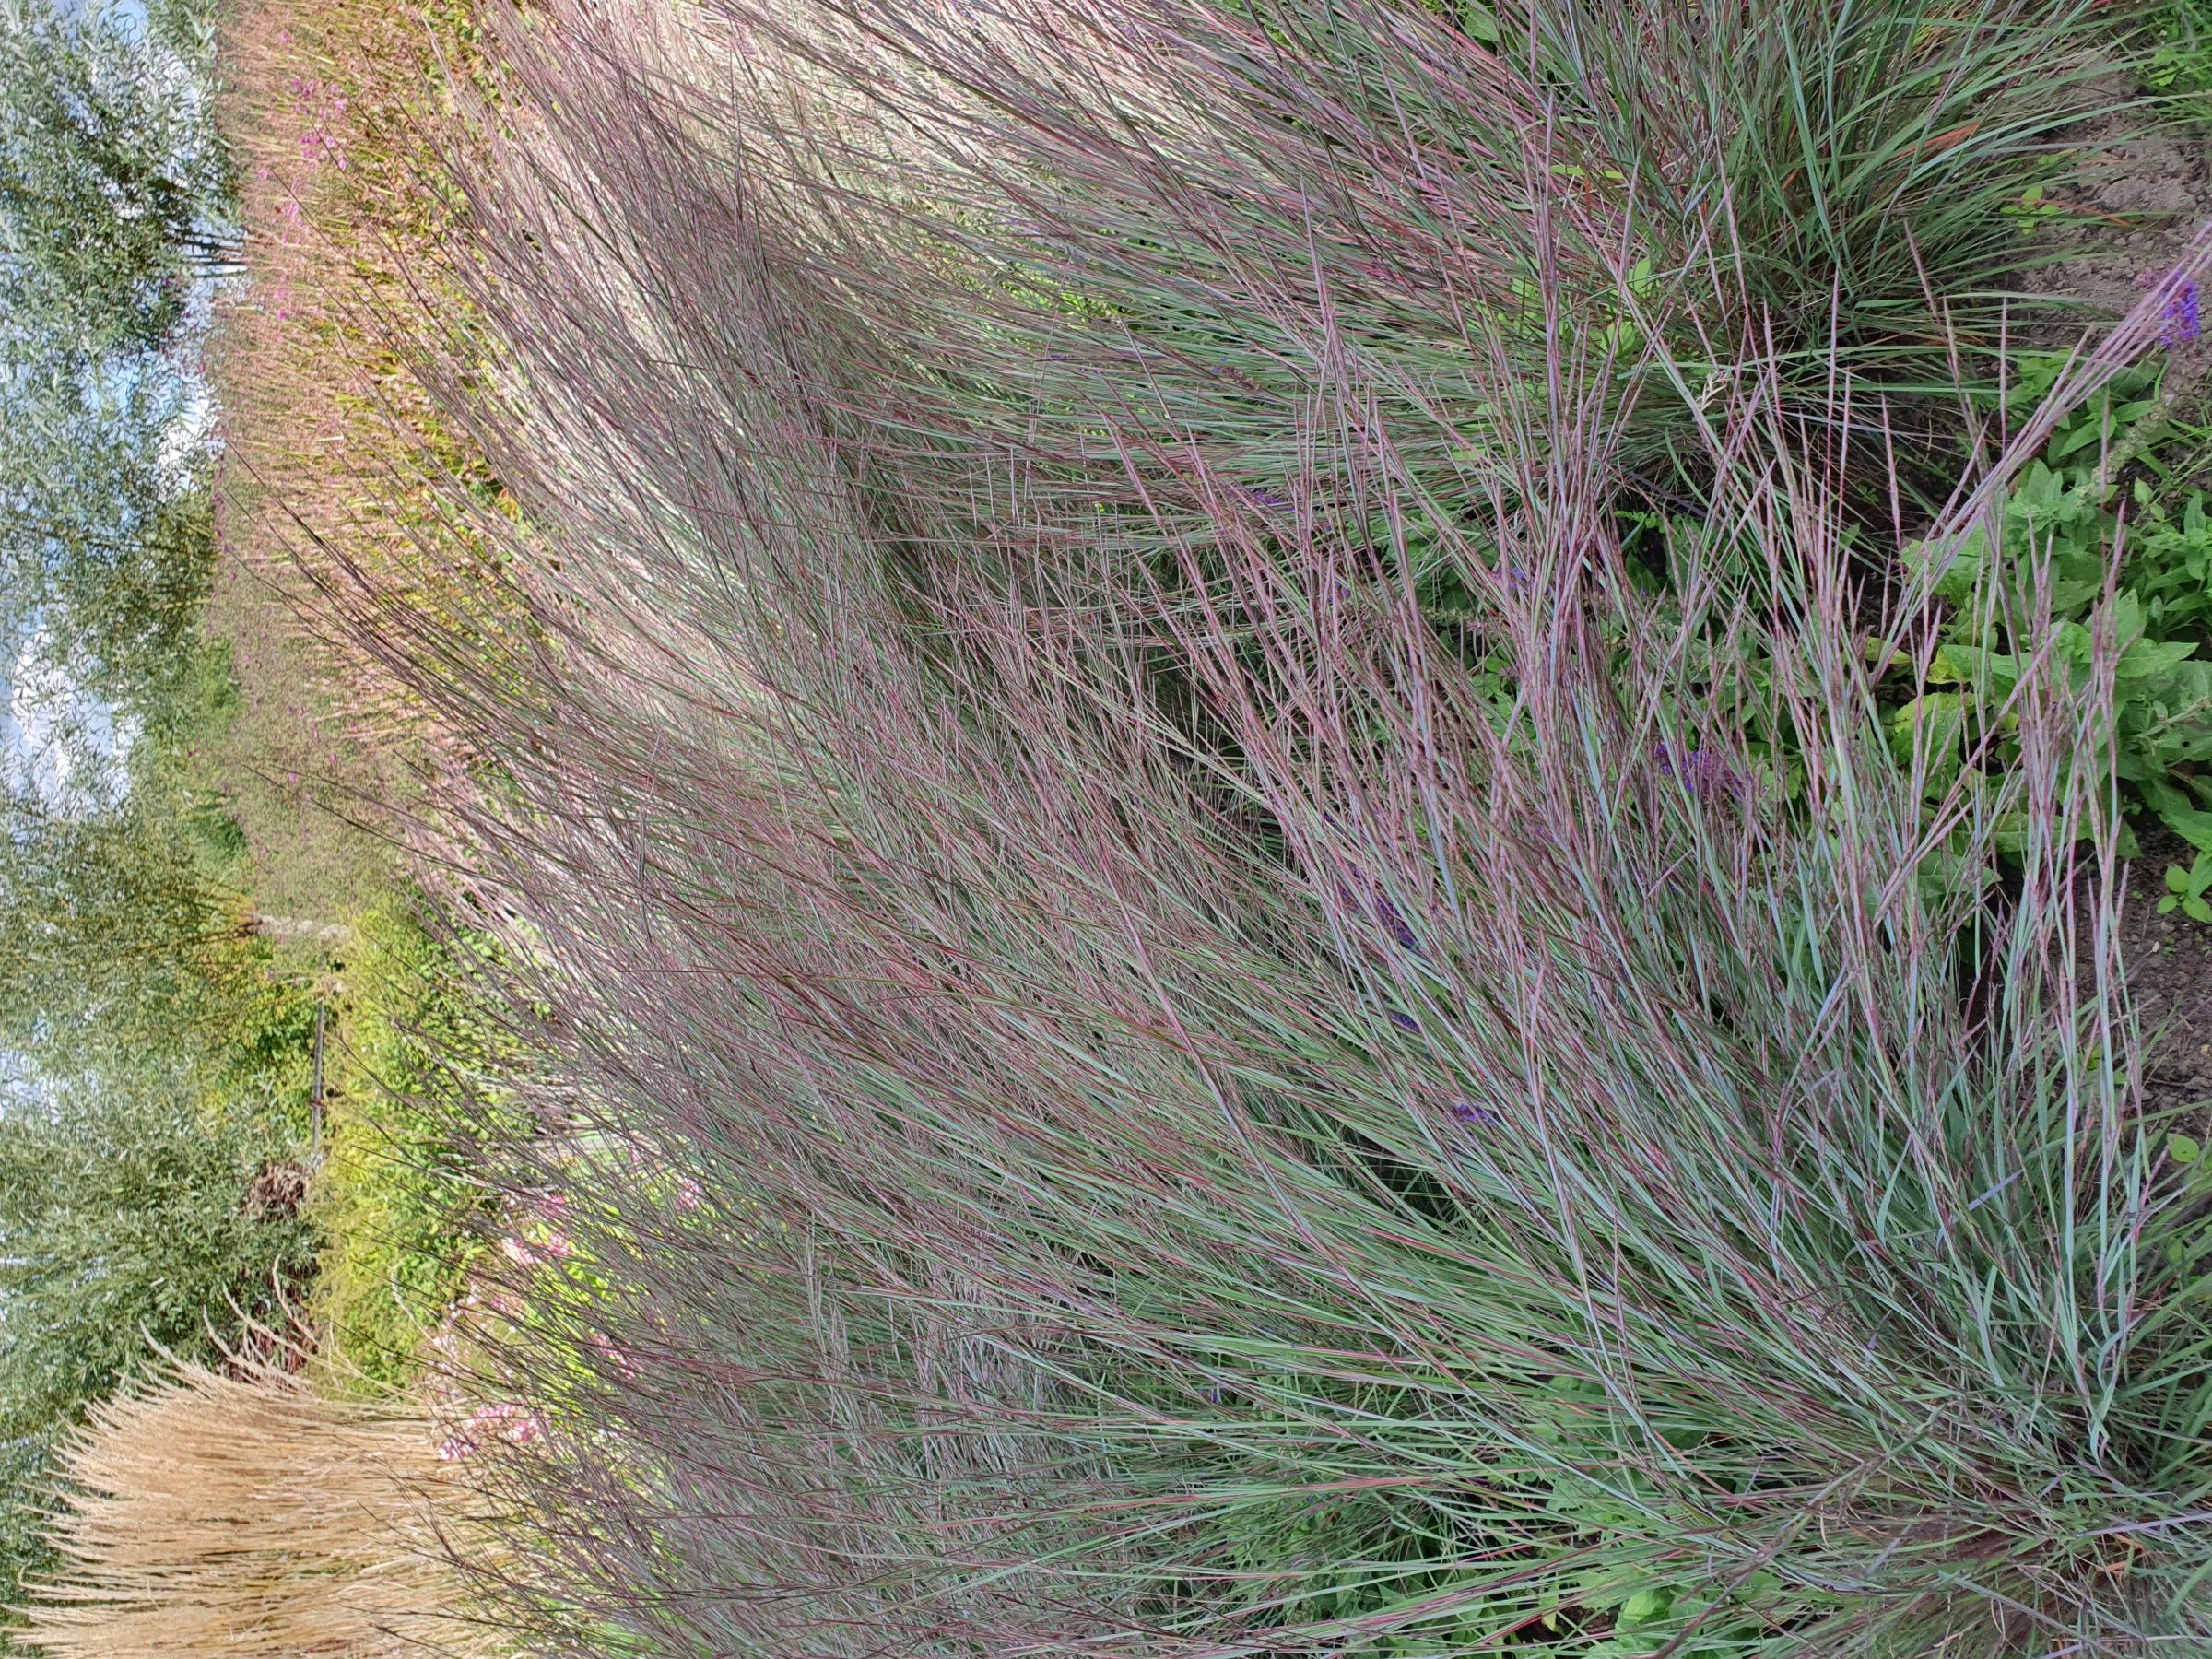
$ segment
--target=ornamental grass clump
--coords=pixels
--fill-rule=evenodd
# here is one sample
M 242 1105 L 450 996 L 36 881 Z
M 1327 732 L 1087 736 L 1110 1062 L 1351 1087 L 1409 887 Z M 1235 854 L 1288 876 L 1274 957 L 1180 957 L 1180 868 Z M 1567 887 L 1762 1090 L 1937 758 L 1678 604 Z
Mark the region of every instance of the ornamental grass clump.
M 537 9 L 507 24 L 518 93 L 471 206 L 499 383 L 450 387 L 531 530 L 483 514 L 534 628 L 497 671 L 383 594 L 354 596 L 359 633 L 501 766 L 464 815 L 544 1073 L 517 1213 L 559 1214 L 561 1248 L 512 1251 L 485 1381 L 535 1416 L 524 1450 L 488 1436 L 459 1465 L 534 1526 L 507 1590 L 547 1651 L 683 1655 L 2123 1653 L 2207 1641 L 2206 1200 L 2138 1102 L 2139 1041 L 2118 956 L 2110 629 L 2085 673 L 2028 648 L 2005 712 L 2018 764 L 1930 776 L 1943 742 L 1890 717 L 1941 633 L 1931 582 L 2054 418 L 2157 339 L 2152 301 L 2077 361 L 2023 430 L 1987 429 L 1960 358 L 1956 494 L 1919 506 L 1893 443 L 1904 396 L 1853 354 L 1938 321 L 1870 323 L 1853 275 L 1913 244 L 1938 307 L 1942 209 L 1882 188 L 1803 244 L 1812 318 L 1732 253 L 1747 189 L 1691 191 L 1733 168 L 1745 114 L 1683 115 L 1677 171 L 1633 161 L 1543 39 L 1701 40 L 1688 18 L 1583 3 L 1480 31 L 1375 0 L 1307 8 L 1099 4 Z M 1874 37 L 1966 53 L 1968 86 L 2027 97 L 2018 42 L 2065 45 L 2065 13 L 1883 11 Z M 1971 100 L 1922 147 L 1994 201 L 2038 161 L 1983 147 Z M 1832 106 L 1760 107 L 1824 166 L 1849 148 Z M 1927 551 L 1910 582 L 1884 562 L 1911 534 Z
M 293 1356 L 279 1345 L 270 1356 L 218 1371 L 189 1362 L 99 1406 L 62 1456 L 69 1498 L 51 1526 L 63 1566 L 53 1582 L 38 1586 L 13 1639 L 29 1652 L 56 1659 L 288 1659 L 324 1653 L 368 1659 L 406 1654 L 472 1659 L 512 1652 L 498 1629 L 474 1615 L 469 1591 L 449 1555 L 479 1536 L 474 1499 L 446 1475 L 427 1413 L 402 1401 L 327 1398 L 283 1363 Z

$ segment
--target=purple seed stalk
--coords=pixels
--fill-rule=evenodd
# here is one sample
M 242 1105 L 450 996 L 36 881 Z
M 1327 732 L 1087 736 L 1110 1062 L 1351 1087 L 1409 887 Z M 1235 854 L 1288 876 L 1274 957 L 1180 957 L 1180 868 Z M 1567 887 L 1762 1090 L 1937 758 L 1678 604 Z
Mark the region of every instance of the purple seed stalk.
M 2165 344 L 2170 352 L 2195 343 L 2202 335 L 2199 285 L 2194 277 L 2186 277 L 2171 284 L 2162 314 L 2162 332 Z
M 1724 794 L 1739 800 L 1746 792 L 1746 780 L 1720 756 L 1700 748 L 1690 748 L 1677 759 L 1664 741 L 1653 748 L 1653 759 L 1665 774 L 1677 779 L 1692 795 Z

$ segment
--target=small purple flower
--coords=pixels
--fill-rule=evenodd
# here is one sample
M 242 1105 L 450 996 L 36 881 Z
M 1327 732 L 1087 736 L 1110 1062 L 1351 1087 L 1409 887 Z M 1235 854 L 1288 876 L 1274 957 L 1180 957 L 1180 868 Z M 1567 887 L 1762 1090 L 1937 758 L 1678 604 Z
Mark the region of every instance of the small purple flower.
M 1401 1012 L 1393 1010 L 1388 1015 L 1389 1022 L 1397 1030 L 1409 1034 L 1418 1034 L 1420 1030 L 1418 1023 L 1411 1017 Z
M 1732 798 L 1741 798 L 1745 792 L 1745 780 L 1722 757 L 1700 748 L 1692 748 L 1677 759 L 1666 744 L 1661 743 L 1653 747 L 1653 759 L 1667 776 L 1676 778 L 1693 794 L 1723 794 Z
M 1458 1122 L 1489 1127 L 1498 1126 L 1502 1121 L 1499 1115 L 1488 1108 L 1464 1099 L 1453 1102 L 1450 1109 L 1452 1117 Z
M 2136 273 L 2136 283 L 2162 295 L 2160 335 L 2168 350 L 2175 350 L 2196 342 L 2202 335 L 2199 285 L 2195 278 L 2183 276 L 2178 270 L 2147 270 Z
M 1418 954 L 1420 948 L 1418 937 L 1403 915 L 1387 896 L 1378 894 L 1376 898 L 1376 915 L 1402 948 Z
M 2193 278 L 2187 278 L 2175 285 L 2167 300 L 2163 315 L 2163 338 L 2168 349 L 2174 350 L 2195 342 L 2202 336 L 2198 283 Z
M 1288 499 L 1275 492 L 1252 488 L 1245 492 L 1251 500 L 1260 506 L 1285 511 L 1289 505 Z

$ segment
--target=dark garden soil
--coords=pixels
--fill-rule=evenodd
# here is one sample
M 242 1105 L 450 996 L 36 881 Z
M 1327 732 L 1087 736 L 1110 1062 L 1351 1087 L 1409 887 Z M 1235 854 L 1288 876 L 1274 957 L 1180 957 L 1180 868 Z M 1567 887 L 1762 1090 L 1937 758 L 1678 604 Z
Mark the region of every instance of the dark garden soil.
M 2126 113 L 2099 117 L 2075 134 L 2084 151 L 2073 179 L 2053 195 L 2065 217 L 2039 229 L 2065 255 L 2036 273 L 2029 287 L 2066 301 L 2072 317 L 2085 324 L 2123 315 L 2143 298 L 2147 282 L 2173 265 L 2180 252 L 2212 212 L 2212 146 L 2202 133 L 2177 131 L 2144 135 L 2140 115 Z M 2127 101 L 2124 85 L 2110 88 L 2115 109 Z
M 2150 1110 L 2177 1108 L 2212 1100 L 2212 928 L 2173 913 L 2157 914 L 2166 860 L 2147 858 L 2135 864 L 2122 921 L 2120 949 L 2128 984 L 2147 1042 L 2144 1103 Z
M 2053 237 L 2066 256 L 2037 272 L 2032 288 L 2067 302 L 2067 320 L 2077 327 L 2112 321 L 2133 308 L 2212 214 L 2212 144 L 2202 133 L 2171 132 L 2144 135 L 2139 117 L 2118 113 L 2092 121 L 2077 135 L 2086 146 L 2076 177 L 2056 197 L 2076 221 Z M 2131 867 L 2119 941 L 2130 993 L 2147 1041 L 2145 1103 L 2151 1110 L 2176 1109 L 2212 1100 L 2212 928 L 2174 913 L 2158 914 L 2168 865 L 2189 863 L 2194 852 L 2161 830 L 2143 823 L 2144 853 Z M 2208 347 L 2200 343 L 2179 363 L 2183 400 L 2195 406 L 2172 412 L 2202 421 Z M 2115 108 L 2126 101 L 2126 88 L 2116 83 L 2111 89 Z
M 2212 928 L 2174 912 L 2160 915 L 2157 907 L 2167 891 L 2163 875 L 2170 865 L 2188 865 L 2194 851 L 2155 822 L 2137 821 L 2144 852 L 2126 867 L 2127 895 L 2122 910 L 2118 946 L 2127 987 L 2145 1041 L 2144 1105 L 2154 1112 L 2212 1104 Z

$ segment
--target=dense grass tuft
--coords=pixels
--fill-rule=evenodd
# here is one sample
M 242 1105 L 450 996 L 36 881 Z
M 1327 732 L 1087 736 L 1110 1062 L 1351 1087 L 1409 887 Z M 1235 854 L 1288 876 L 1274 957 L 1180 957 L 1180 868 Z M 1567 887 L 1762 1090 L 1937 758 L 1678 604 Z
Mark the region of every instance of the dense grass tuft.
M 517 84 L 498 179 L 479 182 L 480 319 L 506 343 L 500 391 L 453 388 L 534 534 L 484 512 L 529 621 L 498 655 L 371 594 L 356 624 L 500 772 L 468 824 L 548 1076 L 488 1382 L 546 1415 L 524 1452 L 477 1463 L 532 1515 L 547 1648 L 654 1654 L 2112 1653 L 2209 1639 L 2204 1198 L 2138 1107 L 2138 1043 L 2117 958 L 2110 629 L 2077 677 L 2048 651 L 2049 612 L 2015 618 L 2017 767 L 1931 779 L 1941 735 L 1892 716 L 1939 638 L 1929 582 L 2061 412 L 2151 347 L 2162 292 L 2072 368 L 2020 432 L 1981 398 L 1975 296 L 2007 257 L 1996 233 L 2092 63 L 2065 9 L 1764 8 L 1712 34 L 1596 3 L 1452 22 L 1371 0 L 1317 8 L 1075 4 L 539 13 L 509 20 Z M 1955 444 L 1937 491 L 1938 406 L 1903 383 L 1937 363 Z

